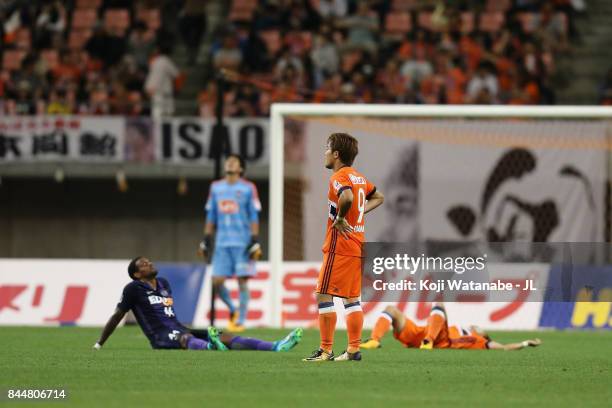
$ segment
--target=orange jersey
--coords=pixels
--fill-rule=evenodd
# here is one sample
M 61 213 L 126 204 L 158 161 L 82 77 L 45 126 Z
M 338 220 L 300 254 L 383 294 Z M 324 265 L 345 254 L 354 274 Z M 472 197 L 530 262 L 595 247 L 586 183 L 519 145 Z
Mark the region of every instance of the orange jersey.
M 330 178 L 328 192 L 328 217 L 325 241 L 322 249 L 324 253 L 335 253 L 340 255 L 362 257 L 362 244 L 365 238 L 365 208 L 366 202 L 376 190 L 375 186 L 371 183 L 360 173 L 351 167 L 343 167 L 333 174 Z M 349 240 L 333 232 L 332 225 L 338 213 L 338 203 L 340 194 L 347 189 L 351 189 L 354 197 L 353 202 L 345 217 L 349 225 L 353 227 L 353 232 L 349 234 Z
M 434 348 L 469 349 L 484 349 L 488 348 L 489 339 L 481 335 L 474 331 L 463 329 L 457 326 L 448 326 L 444 325 L 438 336 L 434 341 Z M 394 332 L 394 337 L 408 348 L 418 348 L 425 337 L 427 328 L 426 326 L 418 326 L 411 320 L 406 317 L 404 326 L 400 332 Z

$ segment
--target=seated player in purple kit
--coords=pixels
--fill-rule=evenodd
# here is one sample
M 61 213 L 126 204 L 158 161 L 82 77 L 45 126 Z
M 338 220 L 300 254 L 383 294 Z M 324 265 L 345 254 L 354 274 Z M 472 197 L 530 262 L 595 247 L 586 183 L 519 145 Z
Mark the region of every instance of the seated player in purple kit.
M 121 299 L 114 313 L 108 321 L 93 349 L 100 349 L 113 332 L 128 310 L 132 310 L 140 327 L 151 343 L 152 348 L 159 349 L 222 350 L 288 351 L 301 341 L 303 330 L 299 328 L 294 330 L 283 339 L 273 342 L 221 333 L 215 327 L 210 327 L 206 330 L 196 330 L 185 327 L 178 320 L 174 312 L 173 305 L 172 291 L 169 282 L 165 279 L 157 276 L 158 271 L 150 260 L 144 257 L 135 257 L 128 266 L 128 273 L 132 281 L 124 287 Z

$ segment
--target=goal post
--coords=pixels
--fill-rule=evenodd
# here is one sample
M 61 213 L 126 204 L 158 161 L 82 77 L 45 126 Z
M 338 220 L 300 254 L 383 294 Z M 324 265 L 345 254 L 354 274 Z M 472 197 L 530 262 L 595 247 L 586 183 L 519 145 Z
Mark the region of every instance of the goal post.
M 394 105 L 382 104 L 378 105 L 356 104 L 298 104 L 276 103 L 271 106 L 270 139 L 270 175 L 269 250 L 270 272 L 273 283 L 271 297 L 273 303 L 272 310 L 276 310 L 273 323 L 277 327 L 281 325 L 282 315 L 280 311 L 282 306 L 281 291 L 283 268 L 284 209 L 285 141 L 284 120 L 289 117 L 313 118 L 330 117 L 404 119 L 503 119 L 598 120 L 612 120 L 612 107 L 594 106 L 529 106 L 431 105 Z M 612 150 L 609 137 L 603 147 L 608 153 Z M 608 158 L 608 174 L 610 169 Z

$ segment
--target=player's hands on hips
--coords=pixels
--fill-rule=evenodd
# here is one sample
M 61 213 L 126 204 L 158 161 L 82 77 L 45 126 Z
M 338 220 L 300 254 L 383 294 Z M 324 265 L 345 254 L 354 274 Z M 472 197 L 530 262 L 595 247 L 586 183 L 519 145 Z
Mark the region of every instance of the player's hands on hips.
M 337 229 L 342 236 L 346 239 L 350 238 L 349 237 L 348 234 L 352 233 L 353 229 L 348 223 L 344 217 L 336 217 L 331 227 Z

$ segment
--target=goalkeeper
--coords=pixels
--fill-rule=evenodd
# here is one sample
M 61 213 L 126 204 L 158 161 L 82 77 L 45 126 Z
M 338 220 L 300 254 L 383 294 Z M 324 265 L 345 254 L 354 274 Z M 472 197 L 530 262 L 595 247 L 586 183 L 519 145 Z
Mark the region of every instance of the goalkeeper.
M 259 229 L 259 214 L 261 207 L 256 186 L 242 177 L 245 170 L 245 163 L 241 156 L 233 154 L 228 156 L 224 164 L 225 178 L 212 182 L 206 204 L 206 222 L 204 228 L 204 238 L 199 247 L 199 252 L 206 260 L 212 253 L 213 285 L 216 293 L 227 306 L 230 312 L 229 331 L 240 332 L 244 330 L 249 300 L 248 279 L 256 274 L 254 261 L 261 257 L 261 247 L 258 241 Z M 239 290 L 239 311 L 235 306 L 225 285 L 225 280 L 234 276 L 238 278 Z M 213 235 L 215 235 L 214 252 L 212 250 Z

